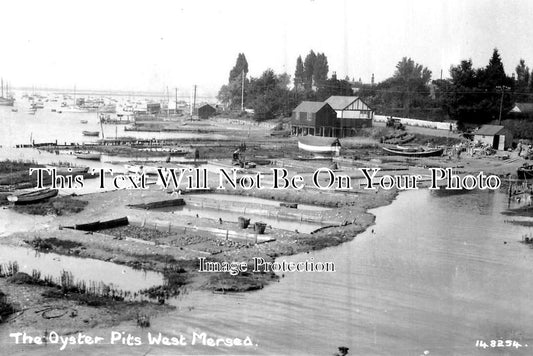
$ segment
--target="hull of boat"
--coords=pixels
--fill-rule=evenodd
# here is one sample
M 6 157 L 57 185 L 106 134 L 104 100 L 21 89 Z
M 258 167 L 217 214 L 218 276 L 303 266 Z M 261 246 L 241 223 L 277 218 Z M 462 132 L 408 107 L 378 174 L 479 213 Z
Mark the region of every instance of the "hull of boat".
M 394 148 L 382 147 L 383 150 L 388 153 L 392 155 L 396 155 L 408 157 L 429 157 L 440 156 L 443 154 L 444 150 L 443 148 L 427 150 L 423 151 L 411 151 L 406 149 L 400 148 Z
M 12 195 L 7 197 L 7 200 L 17 205 L 31 204 L 40 202 L 56 196 L 58 193 L 58 189 L 43 189 L 35 191 L 28 193 L 24 193 L 17 195 Z
M 85 154 L 76 154 L 76 157 L 80 159 L 93 160 L 100 160 L 101 158 L 101 154 L 97 153 L 87 153 Z
M 328 153 L 333 154 L 339 151 L 341 147 L 337 146 L 320 146 L 310 145 L 300 142 L 298 142 L 298 147 L 303 150 L 310 152 L 326 154 Z
M 14 104 L 14 99 L 12 99 L 4 98 L 0 97 L 0 106 L 13 106 Z
M 85 136 L 97 137 L 99 136 L 99 132 L 97 131 L 82 131 L 82 134 Z

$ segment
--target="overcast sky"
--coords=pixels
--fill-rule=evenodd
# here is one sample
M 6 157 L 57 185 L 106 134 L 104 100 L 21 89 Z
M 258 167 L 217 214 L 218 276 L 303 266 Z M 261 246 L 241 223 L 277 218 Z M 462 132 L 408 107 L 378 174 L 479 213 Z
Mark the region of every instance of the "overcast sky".
M 2 49 L 0 59 L 0 75 L 14 86 L 25 86 L 71 88 L 163 91 L 178 87 L 183 95 L 196 83 L 200 95 L 216 94 L 220 86 L 225 83 L 239 52 L 246 53 L 251 76 L 258 76 L 267 68 L 293 75 L 297 56 L 304 56 L 312 49 L 316 52 L 324 52 L 328 58 L 330 74 L 335 70 L 340 78 L 347 76 L 369 82 L 373 72 L 379 82 L 392 75 L 396 64 L 405 55 L 432 69 L 433 78 L 438 78 L 442 69 L 446 78 L 450 65 L 471 57 L 475 66 L 486 66 L 495 46 L 499 49 L 508 74 L 512 73 L 521 57 L 533 68 L 533 0 L 413 0 L 367 1 L 349 0 L 187 1 L 120 1 L 114 0 L 98 1 L 34 1 L 14 0 L 1 3 Z

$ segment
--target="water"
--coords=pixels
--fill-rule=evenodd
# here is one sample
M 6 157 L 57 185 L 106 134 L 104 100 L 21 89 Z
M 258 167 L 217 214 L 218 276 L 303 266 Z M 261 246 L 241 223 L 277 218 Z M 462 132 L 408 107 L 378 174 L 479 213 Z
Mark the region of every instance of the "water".
M 4 147 L 12 147 L 18 144 L 30 144 L 32 140 L 36 143 L 53 142 L 57 140 L 58 144 L 71 143 L 95 142 L 102 137 L 93 137 L 83 136 L 82 131 L 96 131 L 101 132 L 101 127 L 96 113 L 71 113 L 65 112 L 60 114 L 50 110 L 54 108 L 60 110 L 58 103 L 46 103 L 45 109 L 38 109 L 35 115 L 30 115 L 26 112 L 30 104 L 24 100 L 16 101 L 18 112 L 12 112 L 10 107 L 0 106 L 0 145 Z M 104 137 L 109 138 L 128 136 L 146 139 L 156 138 L 160 139 L 167 138 L 194 138 L 225 139 L 224 135 L 205 134 L 189 132 L 144 132 L 124 131 L 125 125 L 103 125 Z M 87 120 L 88 124 L 81 124 L 80 120 Z
M 27 273 L 31 275 L 32 269 L 40 270 L 42 278 L 50 274 L 55 280 L 59 279 L 62 269 L 72 273 L 75 281 L 87 281 L 100 282 L 126 292 L 127 291 L 134 293 L 146 288 L 163 284 L 163 275 L 157 272 L 136 270 L 130 267 L 88 258 L 79 258 L 68 256 L 59 255 L 54 253 L 40 253 L 32 249 L 24 247 L 4 246 L 0 249 L 0 263 L 17 262 L 19 266 L 19 271 Z
M 146 355 L 194 354 L 331 355 L 341 346 L 350 347 L 350 355 L 420 355 L 427 351 L 432 355 L 511 354 L 529 354 L 533 343 L 533 310 L 530 306 L 533 293 L 533 250 L 518 242 L 527 228 L 506 224 L 500 212 L 507 206 L 504 194 L 484 192 L 436 198 L 426 190 L 402 192 L 392 205 L 372 210 L 376 217 L 376 225 L 347 244 L 311 253 L 282 258 L 289 261 L 301 261 L 312 258 L 316 261 L 333 261 L 336 265 L 336 273 L 286 273 L 284 278 L 260 291 L 251 293 L 219 295 L 203 292 L 195 292 L 172 302 L 178 306 L 177 310 L 153 320 L 150 330 L 140 330 L 130 322 L 111 329 L 95 329 L 88 332 L 93 335 L 107 336 L 112 329 L 146 338 L 146 331 L 163 333 L 170 336 L 189 335 L 194 331 L 205 332 L 212 336 L 251 337 L 256 346 L 245 348 L 176 347 L 150 346 L 129 347 L 120 345 L 84 346 L 68 349 L 80 355 L 113 354 Z M 531 346 L 517 350 L 479 349 L 474 346 L 477 339 L 489 340 L 498 338 L 512 339 Z M 41 355 L 51 351 L 36 348 L 32 354 Z

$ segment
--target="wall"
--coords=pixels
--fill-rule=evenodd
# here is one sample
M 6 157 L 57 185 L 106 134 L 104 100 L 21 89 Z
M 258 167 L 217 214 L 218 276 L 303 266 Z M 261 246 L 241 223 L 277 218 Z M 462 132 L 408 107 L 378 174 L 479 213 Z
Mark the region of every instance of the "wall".
M 399 119 L 401 123 L 407 126 L 416 126 L 436 129 L 445 130 L 450 130 L 450 122 L 437 122 L 421 120 L 404 118 L 396 117 L 393 116 L 394 119 Z M 390 116 L 382 115 L 374 115 L 374 122 L 381 122 L 386 123 Z M 452 127 L 452 130 L 457 130 L 457 123 L 451 123 Z

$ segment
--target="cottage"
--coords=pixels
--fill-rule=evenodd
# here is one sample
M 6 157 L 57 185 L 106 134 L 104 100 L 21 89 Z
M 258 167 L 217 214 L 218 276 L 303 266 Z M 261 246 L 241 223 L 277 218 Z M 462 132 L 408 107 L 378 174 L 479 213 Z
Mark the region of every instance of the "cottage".
M 362 99 L 356 96 L 330 96 L 325 102 L 329 104 L 337 113 L 337 116 L 341 130 L 341 136 L 353 136 L 357 128 L 371 127 L 374 112 Z
M 340 133 L 340 128 L 338 124 L 337 115 L 336 111 L 328 104 L 323 102 L 318 102 L 304 101 L 293 110 L 291 121 L 291 133 L 294 135 L 310 135 L 330 137 L 337 137 Z
M 216 112 L 216 109 L 212 106 L 208 104 L 205 104 L 198 108 L 197 112 L 200 119 L 208 119 L 208 118 L 213 116 Z
M 488 145 L 495 149 L 500 150 L 504 150 L 512 146 L 512 134 L 504 126 L 498 125 L 484 125 L 474 133 L 474 141 L 479 141 Z

